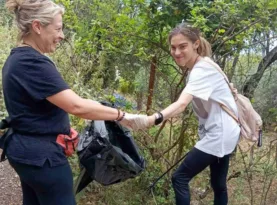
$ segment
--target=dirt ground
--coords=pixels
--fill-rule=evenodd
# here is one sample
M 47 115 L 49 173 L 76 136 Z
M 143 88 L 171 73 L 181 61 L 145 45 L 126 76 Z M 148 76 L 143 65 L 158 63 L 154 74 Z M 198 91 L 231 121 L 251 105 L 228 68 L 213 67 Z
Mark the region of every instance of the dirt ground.
M 5 205 L 21 205 L 22 203 L 22 196 L 21 187 L 18 175 L 17 175 L 13 169 L 9 164 L 7 160 L 5 161 L 0 163 L 0 204 Z M 1 154 L 2 150 L 0 150 Z
M 22 205 L 22 195 L 19 178 L 18 176 L 8 163 L 8 161 L 0 163 L 0 205 Z M 246 196 L 250 195 L 246 189 L 245 193 L 240 197 L 244 197 L 246 203 L 242 203 L 242 201 L 233 203 L 233 198 L 238 198 L 236 192 L 235 192 L 238 187 L 236 180 L 234 180 L 229 184 L 230 204 L 242 205 L 243 204 L 248 204 Z M 268 191 L 267 199 L 268 205 L 277 205 L 277 201 L 276 194 L 277 181 L 275 178 L 272 182 L 271 187 Z M 256 176 L 253 182 L 252 186 L 258 186 L 254 189 L 256 195 L 258 195 L 253 198 L 260 198 L 261 193 L 258 192 L 262 191 L 263 180 L 262 176 Z M 80 199 L 78 204 L 88 204 L 93 205 L 97 203 L 97 197 L 97 193 L 91 194 L 90 192 L 89 197 L 85 197 Z M 263 149 L 267 149 L 269 146 L 269 142 L 273 140 L 277 139 L 277 133 L 276 132 L 268 134 L 265 138 Z M 241 147 L 245 151 L 249 149 L 247 145 Z M 262 151 L 257 151 L 261 155 Z M 0 148 L 0 155 L 2 151 Z M 242 181 L 238 183 L 244 183 Z M 198 204 L 197 202 L 192 204 Z M 247 187 L 247 185 L 244 186 Z

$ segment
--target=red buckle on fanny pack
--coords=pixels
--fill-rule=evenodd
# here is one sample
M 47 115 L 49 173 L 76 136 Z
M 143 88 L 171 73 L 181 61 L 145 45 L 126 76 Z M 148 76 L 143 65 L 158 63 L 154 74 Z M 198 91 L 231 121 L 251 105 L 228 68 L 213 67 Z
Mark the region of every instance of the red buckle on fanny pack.
M 58 135 L 56 141 L 59 145 L 63 147 L 64 151 L 64 152 L 68 157 L 72 156 L 72 155 L 75 151 L 78 144 L 79 138 L 78 132 L 72 128 L 70 128 L 70 133 L 69 135 L 61 134 Z

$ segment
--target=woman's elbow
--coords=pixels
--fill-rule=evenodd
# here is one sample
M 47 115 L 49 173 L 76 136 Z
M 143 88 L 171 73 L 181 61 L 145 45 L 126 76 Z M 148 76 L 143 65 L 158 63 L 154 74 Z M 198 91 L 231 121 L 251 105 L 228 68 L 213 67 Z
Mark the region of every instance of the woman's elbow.
M 67 110 L 68 113 L 73 115 L 77 116 L 81 114 L 80 107 L 77 105 L 72 105 L 74 106 L 70 107 L 71 108 Z
M 82 104 L 80 102 L 77 102 L 70 104 L 70 106 L 69 106 L 64 110 L 70 114 L 77 116 L 79 116 L 83 114 L 84 112 L 84 110 Z

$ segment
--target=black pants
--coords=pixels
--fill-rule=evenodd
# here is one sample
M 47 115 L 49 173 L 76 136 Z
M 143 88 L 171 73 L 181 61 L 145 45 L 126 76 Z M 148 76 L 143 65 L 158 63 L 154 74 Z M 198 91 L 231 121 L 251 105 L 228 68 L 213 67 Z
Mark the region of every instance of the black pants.
M 208 166 L 210 166 L 211 178 L 211 185 L 213 189 L 214 193 L 214 205 L 224 205 L 228 204 L 228 198 L 226 181 L 229 165 L 229 155 L 224 156 L 223 158 L 219 158 L 215 156 L 205 153 L 195 148 L 193 148 L 188 154 L 185 159 L 175 172 L 172 177 L 173 189 L 174 187 L 176 201 L 176 205 L 190 205 L 190 200 L 189 183 L 192 178 L 202 171 Z
M 23 194 L 23 205 L 76 205 L 76 204 L 73 192 L 73 178 L 71 169 L 68 163 L 64 165 L 55 167 L 50 167 L 48 160 L 42 167 L 33 166 L 9 161 L 11 165 L 15 170 L 20 177 Z

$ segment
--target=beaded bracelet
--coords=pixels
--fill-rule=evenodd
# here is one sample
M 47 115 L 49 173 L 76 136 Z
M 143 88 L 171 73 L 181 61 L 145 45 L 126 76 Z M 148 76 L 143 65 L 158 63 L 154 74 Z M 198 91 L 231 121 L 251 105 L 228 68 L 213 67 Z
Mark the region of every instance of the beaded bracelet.
M 117 120 L 115 120 L 119 122 L 123 120 L 125 116 L 125 112 L 124 111 L 122 117 Z
M 116 119 L 114 120 L 117 121 L 118 121 L 120 117 L 120 111 L 121 110 L 117 109 L 118 113 L 118 115 Z

